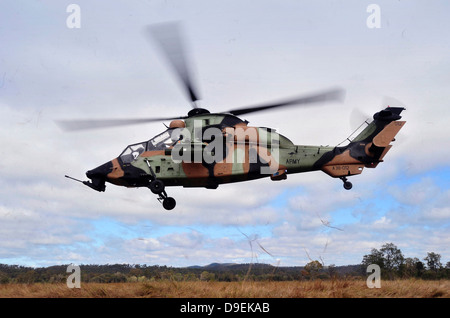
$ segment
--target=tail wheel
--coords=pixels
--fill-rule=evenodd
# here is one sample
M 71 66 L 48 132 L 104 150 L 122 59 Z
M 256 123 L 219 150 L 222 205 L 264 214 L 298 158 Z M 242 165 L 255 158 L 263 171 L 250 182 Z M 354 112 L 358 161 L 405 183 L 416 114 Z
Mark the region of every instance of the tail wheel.
M 166 197 L 163 201 L 163 207 L 167 210 L 171 210 L 175 208 L 176 204 L 176 202 L 174 198 L 170 197 Z
M 152 192 L 152 193 L 156 194 L 160 194 L 164 191 L 165 187 L 164 182 L 158 179 L 154 179 L 150 184 L 149 187 Z

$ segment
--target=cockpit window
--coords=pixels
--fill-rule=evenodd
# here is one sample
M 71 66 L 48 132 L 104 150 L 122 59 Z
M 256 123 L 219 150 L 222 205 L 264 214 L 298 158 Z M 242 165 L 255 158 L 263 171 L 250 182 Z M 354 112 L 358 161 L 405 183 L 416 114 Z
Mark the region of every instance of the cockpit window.
M 179 128 L 170 128 L 158 135 L 148 141 L 130 145 L 125 149 L 119 157 L 120 157 L 123 163 L 130 163 L 134 161 L 145 151 L 164 150 L 169 147 L 174 145 L 180 138 Z
M 138 158 L 140 154 L 142 154 L 146 149 L 147 142 L 142 142 L 142 143 L 134 144 L 129 146 L 124 150 L 120 156 L 121 159 L 123 163 L 130 163 Z
M 172 139 L 174 130 L 178 129 L 176 128 L 169 128 L 169 129 L 149 140 L 147 144 L 148 146 L 147 150 L 148 149 L 149 151 L 154 150 L 162 150 L 166 149 L 166 148 L 174 145 L 177 141 Z

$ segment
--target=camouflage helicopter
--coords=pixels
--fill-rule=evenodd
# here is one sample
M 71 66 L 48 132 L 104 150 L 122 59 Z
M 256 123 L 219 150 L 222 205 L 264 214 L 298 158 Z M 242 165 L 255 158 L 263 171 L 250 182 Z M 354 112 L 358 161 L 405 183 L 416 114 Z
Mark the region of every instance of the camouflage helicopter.
M 405 122 L 399 120 L 404 107 L 388 107 L 374 114 L 372 123 L 366 122 L 367 126 L 345 146 L 323 146 L 297 145 L 271 128 L 248 126 L 249 122 L 238 117 L 245 114 L 279 108 L 342 100 L 344 91 L 335 89 L 311 95 L 260 105 L 239 108 L 225 112 L 213 113 L 204 108 L 197 107 L 198 96 L 193 85 L 184 53 L 178 24 L 164 24 L 146 29 L 162 50 L 181 81 L 193 106 L 186 116 L 163 118 L 116 119 L 104 120 L 62 120 L 57 122 L 64 130 L 76 130 L 136 124 L 160 121 L 171 121 L 165 131 L 148 140 L 128 145 L 117 158 L 86 172 L 89 182 L 66 176 L 100 192 L 106 191 L 106 182 L 120 186 L 131 187 L 147 187 L 156 195 L 165 209 L 172 210 L 176 205 L 176 200 L 167 194 L 166 188 L 171 186 L 200 187 L 215 189 L 221 184 L 246 181 L 268 177 L 274 181 L 286 180 L 288 174 L 321 170 L 332 177 L 341 179 L 346 190 L 353 188 L 347 177 L 359 174 L 366 168 L 375 168 L 383 159 L 392 146 L 392 141 Z

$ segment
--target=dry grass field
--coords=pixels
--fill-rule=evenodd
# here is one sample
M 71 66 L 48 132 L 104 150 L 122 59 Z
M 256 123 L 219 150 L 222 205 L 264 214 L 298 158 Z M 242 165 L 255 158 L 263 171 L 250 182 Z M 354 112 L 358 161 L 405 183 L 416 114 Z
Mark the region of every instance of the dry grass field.
M 133 283 L 82 283 L 80 289 L 70 289 L 64 284 L 37 283 L 31 284 L 0 284 L 0 298 L 450 298 L 450 280 L 428 281 L 411 279 L 408 280 L 382 281 L 380 289 L 368 289 L 365 281 L 355 280 L 329 280 L 325 281 L 319 280 L 312 281 L 266 282 L 188 282 L 164 281 Z

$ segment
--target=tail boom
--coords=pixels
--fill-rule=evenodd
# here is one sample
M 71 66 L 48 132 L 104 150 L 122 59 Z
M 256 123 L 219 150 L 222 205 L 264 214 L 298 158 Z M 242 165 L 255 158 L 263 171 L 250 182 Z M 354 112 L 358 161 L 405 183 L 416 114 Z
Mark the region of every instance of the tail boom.
M 405 108 L 395 107 L 388 107 L 374 115 L 374 121 L 346 146 L 342 147 L 336 147 L 331 151 L 323 155 L 321 159 L 316 163 L 316 167 L 331 176 L 337 178 L 343 178 L 353 175 L 361 174 L 364 168 L 375 168 L 383 159 L 392 146 L 390 143 L 395 140 L 397 134 L 404 125 L 406 121 L 399 121 L 401 112 Z

